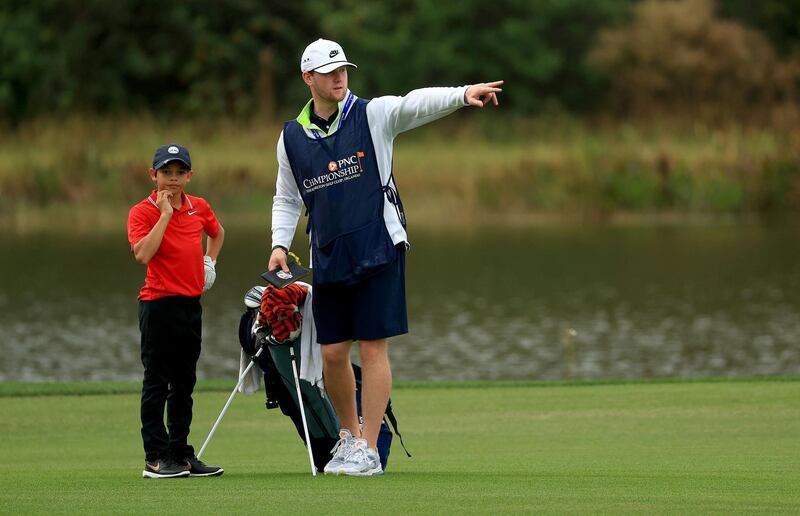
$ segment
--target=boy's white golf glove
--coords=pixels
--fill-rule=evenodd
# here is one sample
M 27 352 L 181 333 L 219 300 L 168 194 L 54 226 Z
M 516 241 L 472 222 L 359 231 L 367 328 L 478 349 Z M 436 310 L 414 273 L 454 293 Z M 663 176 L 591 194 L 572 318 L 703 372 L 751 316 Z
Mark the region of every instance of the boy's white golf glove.
M 204 287 L 204 292 L 209 290 L 213 285 L 215 281 L 216 277 L 216 273 L 215 268 L 216 261 L 212 260 L 210 256 L 206 255 L 204 258 L 205 282 Z

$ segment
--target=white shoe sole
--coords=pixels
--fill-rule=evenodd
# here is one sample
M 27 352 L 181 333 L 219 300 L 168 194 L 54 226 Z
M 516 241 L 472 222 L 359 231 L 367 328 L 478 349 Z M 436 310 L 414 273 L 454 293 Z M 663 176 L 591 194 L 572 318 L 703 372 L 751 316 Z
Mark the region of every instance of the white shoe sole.
M 220 476 L 224 473 L 224 469 L 220 468 L 220 469 L 214 472 L 201 474 L 191 473 L 190 471 L 189 477 L 207 477 Z
M 361 471 L 349 470 L 343 468 L 339 470 L 337 474 L 341 475 L 352 476 L 376 476 L 383 475 L 384 472 L 380 466 L 370 470 L 365 471 Z
M 142 474 L 143 478 L 153 478 L 158 479 L 169 478 L 173 478 L 188 477 L 191 473 L 187 470 L 174 474 L 168 475 L 156 473 L 145 470 L 143 470 Z
M 331 468 L 329 468 L 327 464 L 322 472 L 327 475 L 336 475 L 340 474 L 342 466 L 342 464 L 339 465 Z

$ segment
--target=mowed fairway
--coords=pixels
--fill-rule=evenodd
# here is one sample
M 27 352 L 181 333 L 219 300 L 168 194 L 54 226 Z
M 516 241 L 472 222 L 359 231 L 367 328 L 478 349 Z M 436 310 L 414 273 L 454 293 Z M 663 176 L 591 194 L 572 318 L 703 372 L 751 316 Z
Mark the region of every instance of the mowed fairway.
M 288 418 L 263 408 L 263 394 L 237 397 L 203 458 L 226 469 L 223 477 L 168 480 L 141 479 L 142 459 L 138 415 L 138 393 L 113 394 L 17 396 L 6 388 L 0 398 L 0 514 L 53 513 L 303 514 L 509 514 L 532 513 L 797 513 L 800 509 L 800 381 L 755 380 L 577 385 L 553 384 L 416 384 L 397 387 L 393 393 L 395 411 L 413 459 L 406 458 L 396 439 L 386 476 L 376 478 L 312 477 L 303 447 Z M 196 393 L 192 442 L 199 448 L 229 392 L 202 390 Z

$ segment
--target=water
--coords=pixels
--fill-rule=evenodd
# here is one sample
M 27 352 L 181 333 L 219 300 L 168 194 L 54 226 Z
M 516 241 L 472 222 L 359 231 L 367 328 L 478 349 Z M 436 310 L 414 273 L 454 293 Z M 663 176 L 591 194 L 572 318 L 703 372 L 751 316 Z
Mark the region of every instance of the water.
M 390 351 L 395 379 L 576 379 L 785 375 L 800 375 L 800 245 L 793 227 L 715 226 L 676 228 L 619 228 L 599 227 L 427 233 L 412 230 L 412 250 L 408 256 L 408 299 L 411 334 L 391 340 Z M 123 227 L 117 236 L 0 235 L 0 381 L 140 379 L 141 375 L 136 295 L 145 271 L 130 256 Z M 244 292 L 259 281 L 269 246 L 265 230 L 229 228 L 218 268 L 218 283 L 204 298 L 204 343 L 197 374 L 202 378 L 236 378 L 239 348 L 236 334 Z

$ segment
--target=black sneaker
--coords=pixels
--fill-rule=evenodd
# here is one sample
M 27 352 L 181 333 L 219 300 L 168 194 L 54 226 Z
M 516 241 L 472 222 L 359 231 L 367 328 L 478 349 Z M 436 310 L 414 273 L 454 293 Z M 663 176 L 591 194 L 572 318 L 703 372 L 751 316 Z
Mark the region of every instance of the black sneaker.
M 186 477 L 190 476 L 190 471 L 188 466 L 184 464 L 180 464 L 172 460 L 166 459 L 161 459 L 154 461 L 145 463 L 145 467 L 142 474 L 143 478 L 169 478 Z
M 222 475 L 224 471 L 223 468 L 216 466 L 211 466 L 207 465 L 202 461 L 195 457 L 192 457 L 185 460 L 189 468 L 189 477 L 206 477 Z

